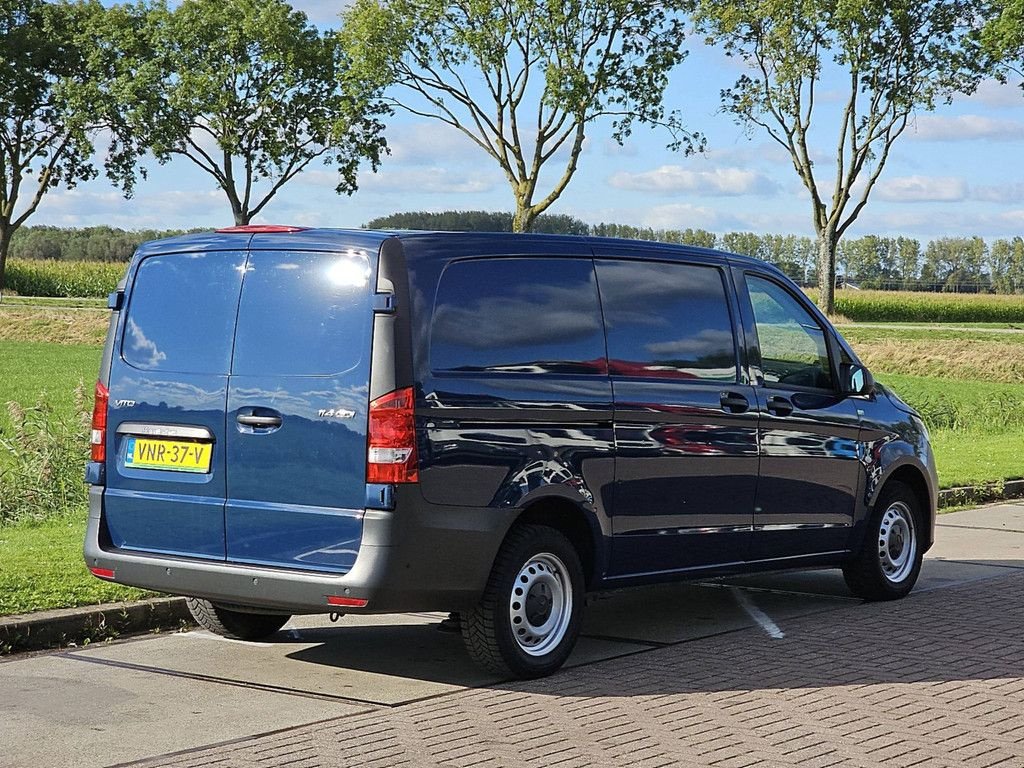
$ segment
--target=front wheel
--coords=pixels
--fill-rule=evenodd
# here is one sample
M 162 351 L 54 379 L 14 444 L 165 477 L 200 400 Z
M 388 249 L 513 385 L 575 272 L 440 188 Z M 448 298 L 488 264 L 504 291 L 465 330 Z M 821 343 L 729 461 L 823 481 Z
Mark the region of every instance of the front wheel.
M 899 599 L 909 594 L 916 582 L 920 572 L 923 556 L 920 537 L 922 511 L 918 499 L 909 487 L 899 482 L 893 482 L 884 488 L 875 505 L 868 531 L 861 549 L 843 569 L 844 578 L 852 592 L 863 599 L 875 601 Z
M 510 532 L 498 554 L 482 599 L 473 610 L 462 614 L 461 629 L 468 652 L 476 662 L 497 673 L 524 679 L 545 676 L 557 670 L 569 656 L 577 639 L 584 595 L 582 566 L 575 548 L 563 534 L 548 526 L 528 524 L 517 527 Z
M 254 613 L 230 610 L 204 599 L 194 598 L 187 598 L 187 604 L 190 612 L 198 624 L 206 630 L 227 638 L 242 640 L 260 640 L 268 638 L 282 628 L 289 619 L 290 615 Z

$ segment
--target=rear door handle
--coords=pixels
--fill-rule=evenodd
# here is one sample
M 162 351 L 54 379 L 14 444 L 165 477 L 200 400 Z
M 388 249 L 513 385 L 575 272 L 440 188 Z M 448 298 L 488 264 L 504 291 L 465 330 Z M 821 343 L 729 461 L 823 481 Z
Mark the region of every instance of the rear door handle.
M 733 392 L 722 392 L 720 402 L 723 409 L 733 413 L 743 413 L 749 409 L 749 401 L 741 394 Z
M 787 398 L 779 396 L 773 396 L 768 398 L 766 408 L 769 412 L 776 416 L 784 417 L 789 415 L 793 412 L 794 408 L 792 404 Z
M 273 430 L 279 428 L 282 423 L 282 419 L 281 415 L 267 409 L 260 409 L 264 413 L 253 413 L 253 409 L 247 409 L 237 415 L 236 420 L 238 424 L 255 430 Z

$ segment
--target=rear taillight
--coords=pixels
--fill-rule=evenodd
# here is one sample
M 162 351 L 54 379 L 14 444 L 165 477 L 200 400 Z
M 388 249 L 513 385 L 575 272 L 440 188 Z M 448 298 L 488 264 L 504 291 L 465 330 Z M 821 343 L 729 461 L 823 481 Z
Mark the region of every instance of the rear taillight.
M 109 390 L 102 382 L 96 381 L 94 405 L 91 423 L 91 461 L 101 462 L 105 461 L 107 416 L 109 399 Z
M 403 388 L 380 397 L 370 403 L 368 425 L 367 482 L 372 483 L 409 483 L 418 482 L 418 461 L 416 448 L 414 414 L 414 392 L 412 388 Z
M 303 231 L 307 228 L 287 225 L 257 224 L 251 224 L 220 228 L 214 231 L 218 233 L 266 234 L 273 233 L 294 233 Z

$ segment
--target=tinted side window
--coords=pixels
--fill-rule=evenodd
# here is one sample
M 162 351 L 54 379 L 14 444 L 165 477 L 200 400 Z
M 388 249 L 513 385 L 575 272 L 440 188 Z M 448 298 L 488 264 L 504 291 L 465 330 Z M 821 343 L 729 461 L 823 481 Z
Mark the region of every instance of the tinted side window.
M 438 288 L 431 330 L 431 368 L 436 371 L 500 371 L 507 372 L 606 373 L 604 338 L 593 264 L 589 259 L 510 258 L 473 260 L 452 263 L 443 271 Z
M 812 315 L 783 287 L 771 281 L 748 274 L 746 280 L 754 314 L 761 355 L 762 374 L 765 382 L 793 386 L 832 389 L 833 385 L 825 333 Z
M 139 267 L 132 287 L 121 352 L 126 362 L 139 369 L 186 373 L 226 374 L 229 368 L 232 340 L 245 254 L 236 252 L 198 252 L 154 256 L 144 259 Z
M 737 376 L 735 341 L 723 275 L 717 267 L 655 262 L 598 260 L 597 269 L 607 331 L 609 367 L 612 374 L 664 378 L 735 381 Z
M 371 272 L 368 256 L 359 250 L 344 253 L 288 252 L 257 252 L 250 253 L 239 307 L 232 373 L 240 375 L 328 375 L 344 372 L 357 365 L 368 347 L 372 312 L 369 281 Z

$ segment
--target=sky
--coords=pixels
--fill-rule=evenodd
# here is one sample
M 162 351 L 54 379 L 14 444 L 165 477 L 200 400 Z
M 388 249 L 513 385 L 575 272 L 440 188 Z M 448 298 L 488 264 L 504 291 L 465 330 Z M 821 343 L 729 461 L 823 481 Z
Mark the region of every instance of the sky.
M 701 228 L 720 233 L 729 231 L 813 235 L 808 197 L 786 153 L 763 133 L 749 132 L 720 110 L 719 91 L 735 82 L 744 65 L 693 37 L 689 42 L 690 55 L 672 75 L 665 107 L 681 110 L 686 126 L 707 136 L 707 152 L 687 157 L 667 149 L 670 138 L 664 130 L 638 126 L 623 147 L 612 140 L 609 121 L 592 125 L 577 172 L 564 194 L 547 212 L 572 215 L 591 223 L 605 222 L 668 229 Z M 973 95 L 916 115 L 904 135 L 897 141 L 868 204 L 849 234 L 907 235 L 924 240 L 945 236 L 979 235 L 988 239 L 1024 235 L 1024 89 L 994 81 L 985 81 Z M 359 190 L 351 196 L 335 195 L 336 175 L 330 168 L 313 165 L 283 188 L 255 222 L 355 228 L 376 217 L 402 211 L 513 210 L 513 197 L 497 164 L 452 128 L 434 120 L 397 113 L 388 120 L 387 138 L 391 152 L 375 174 L 368 167 L 359 173 Z M 71 190 L 50 191 L 29 224 L 175 229 L 231 225 L 229 202 L 211 178 L 182 157 L 162 166 L 150 158 L 145 163 L 150 173 L 128 201 L 102 177 Z M 820 86 L 822 114 L 812 155 L 828 161 L 836 136 L 840 91 L 827 78 Z M 320 26 L 334 26 L 341 1 L 303 0 L 293 3 Z

